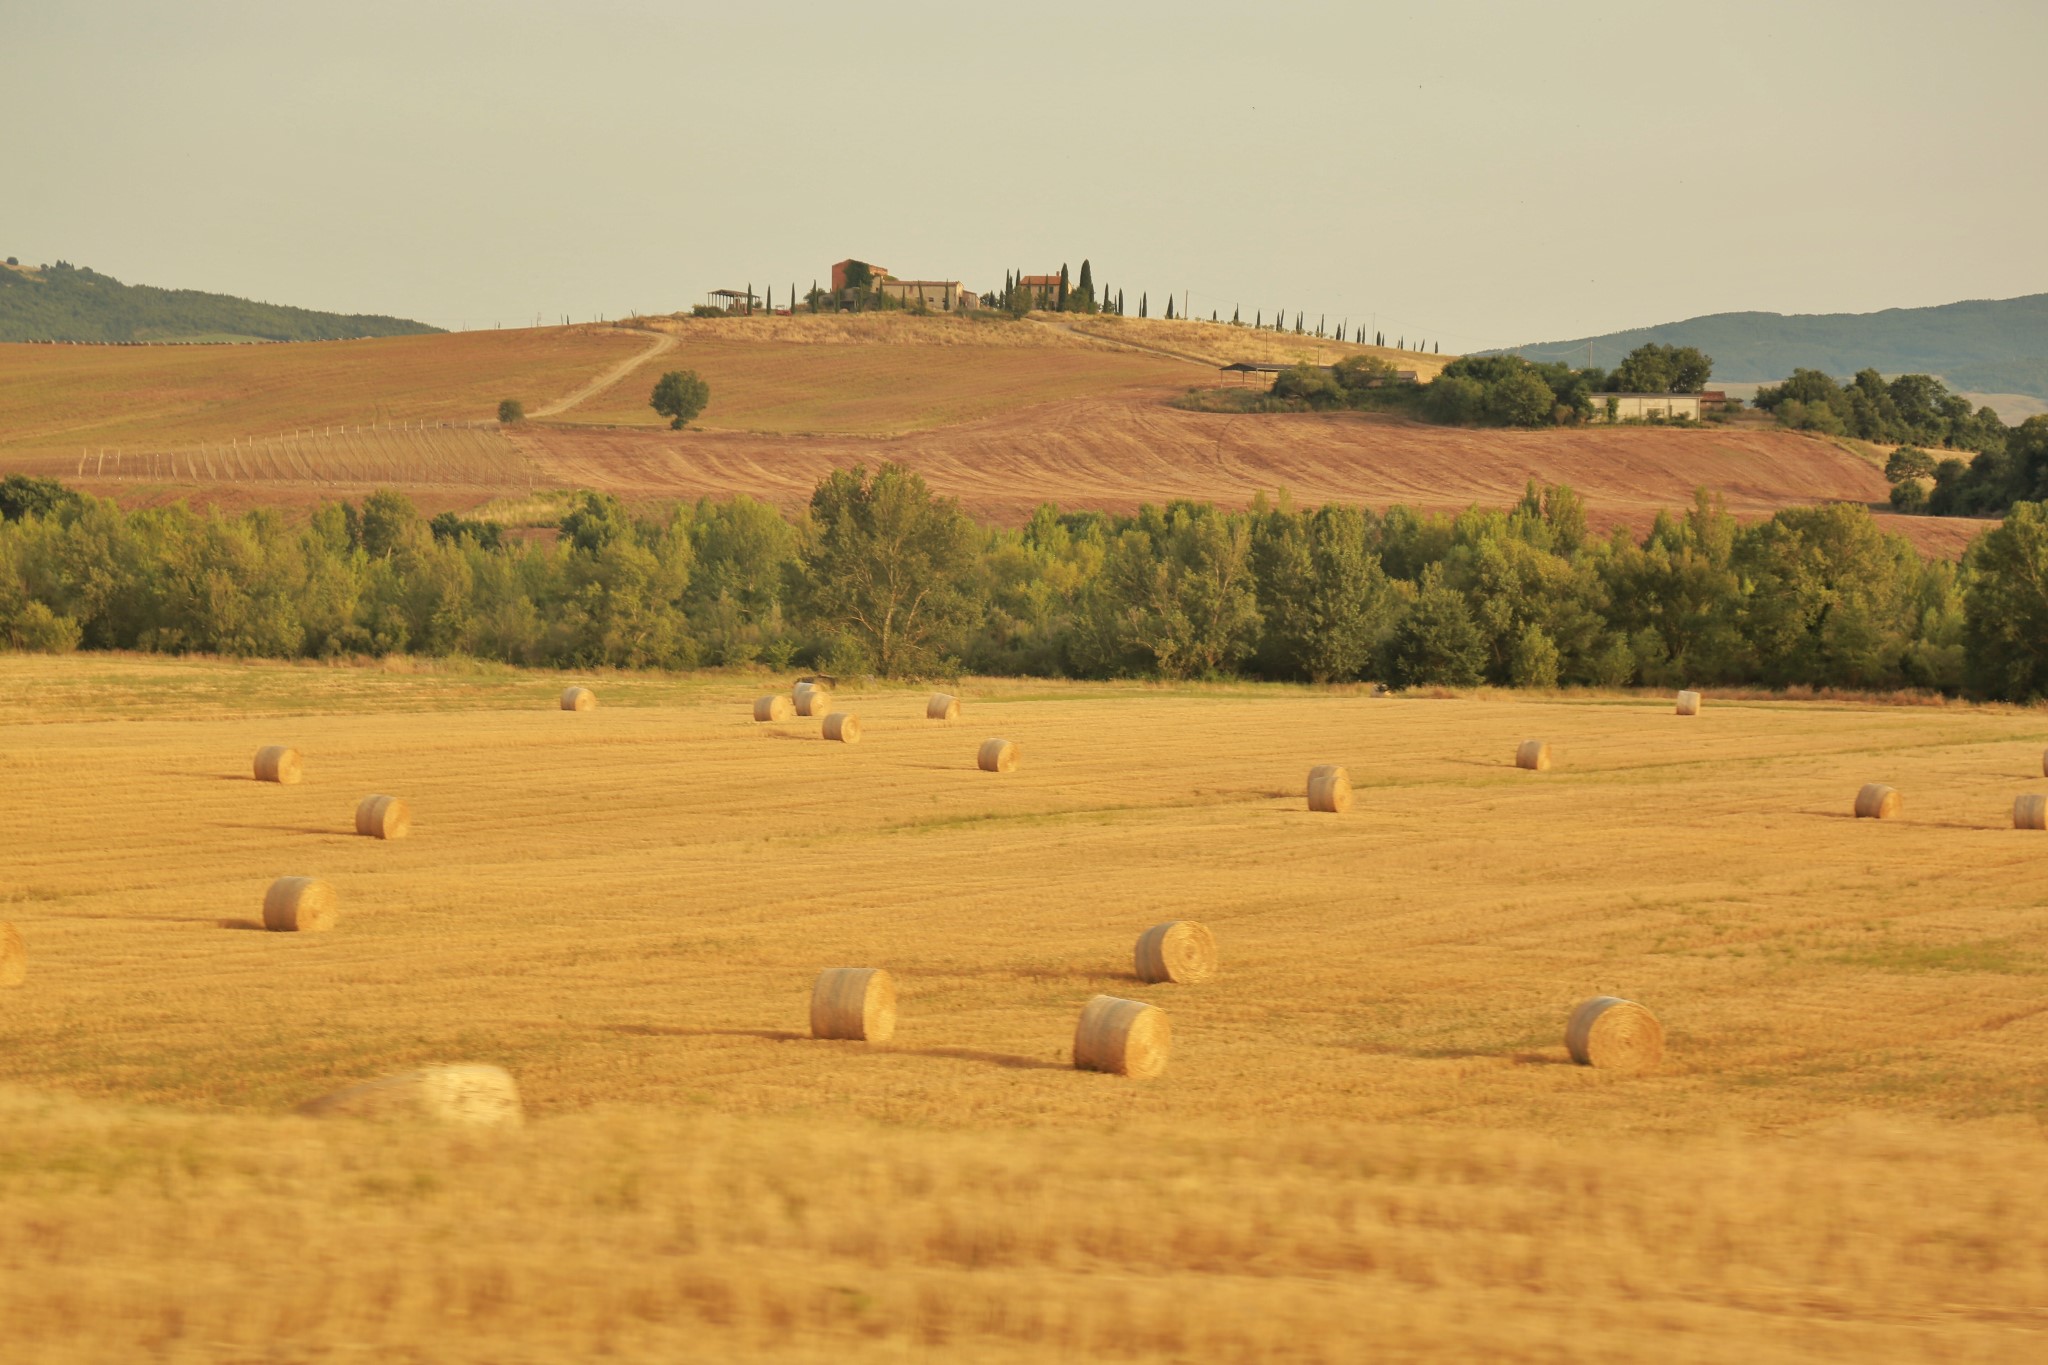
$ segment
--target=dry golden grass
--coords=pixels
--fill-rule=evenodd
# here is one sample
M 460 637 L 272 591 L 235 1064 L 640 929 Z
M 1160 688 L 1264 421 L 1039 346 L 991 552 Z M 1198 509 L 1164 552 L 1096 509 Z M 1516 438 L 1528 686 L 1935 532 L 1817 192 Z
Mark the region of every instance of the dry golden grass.
M 2008 827 L 2048 736 L 2042 712 L 1733 700 L 1681 721 L 1667 696 L 1438 700 L 1272 688 L 963 682 L 966 704 L 1033 756 L 999 783 L 975 771 L 975 737 L 924 721 L 925 690 L 842 691 L 867 724 L 858 747 L 750 720 L 761 677 L 603 677 L 598 711 L 553 710 L 561 678 L 485 667 L 397 670 L 0 655 L 0 682 L 35 701 L 0 724 L 0 913 L 26 936 L 36 971 L 0 1001 L 0 1322 L 29 1360 L 526 1361 L 687 1358 L 792 1361 L 1579 1359 L 1610 1353 L 1676 1361 L 2037 1358 L 2048 1295 L 2044 836 Z M 517 1134 L 417 1131 L 292 1117 L 293 1107 L 344 1085 L 444 1061 L 504 1065 L 517 1079 L 531 1122 Z M 1151 1001 L 1172 1016 L 1172 1065 L 1145 1083 L 1073 1071 L 1067 1053 L 1080 1006 L 1096 993 Z M 1642 1001 L 1669 1031 L 1665 1064 L 1641 1077 L 1570 1066 L 1562 1034 L 1572 1004 L 1601 993 Z M 805 1025 L 816 972 L 850 962 L 887 968 L 900 996 L 889 1044 L 814 1043 Z M 1198 918 L 1216 934 L 1223 970 L 1201 987 L 1142 985 L 1131 970 L 1133 936 L 1170 918 Z M 346 910 L 331 934 L 240 932 L 280 872 L 329 880 Z M 353 800 L 376 788 L 406 791 L 420 824 L 394 845 L 348 834 Z M 298 787 L 255 783 L 247 756 L 284 723 L 315 763 Z M 1352 767 L 1358 803 L 1337 821 L 1303 809 L 1300 773 L 1332 758 Z M 1899 820 L 1855 821 L 1843 796 L 1874 775 L 1910 795 Z M 1544 733 L 1570 758 L 1539 782 L 1511 766 L 1517 739 Z
M 1217 365 L 1236 362 L 1332 364 L 1353 355 L 1372 355 L 1388 361 L 1398 369 L 1413 369 L 1424 382 L 1435 377 L 1455 356 L 1357 344 L 1197 320 L 1143 319 L 1102 315 L 1058 315 L 1058 323 L 1090 337 L 1131 345 L 1141 345 Z

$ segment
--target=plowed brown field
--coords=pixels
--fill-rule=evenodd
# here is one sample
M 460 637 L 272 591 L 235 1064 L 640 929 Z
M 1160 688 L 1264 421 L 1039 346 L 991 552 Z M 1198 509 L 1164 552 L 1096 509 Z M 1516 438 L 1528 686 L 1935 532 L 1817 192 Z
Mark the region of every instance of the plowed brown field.
M 1874 463 L 1824 440 L 1774 430 L 1582 429 L 1527 432 L 1457 429 L 1354 415 L 1221 415 L 1176 410 L 1155 393 L 1075 399 L 892 439 L 709 432 L 666 433 L 533 427 L 517 435 L 545 483 L 604 488 L 629 498 L 722 496 L 740 492 L 792 509 L 804 504 L 821 474 L 854 462 L 900 461 L 982 518 L 1015 525 L 1040 503 L 1118 510 L 1185 497 L 1236 507 L 1283 488 L 1302 506 L 1330 502 L 1443 510 L 1505 505 L 1520 497 L 1528 480 L 1570 484 L 1583 495 L 1594 526 L 1646 528 L 1659 509 L 1683 509 L 1701 486 L 1721 495 L 1740 518 L 1761 518 L 1787 506 L 1843 501 L 1883 506 L 1889 487 Z M 1986 522 L 1879 514 L 1881 521 L 1929 553 L 1954 556 Z

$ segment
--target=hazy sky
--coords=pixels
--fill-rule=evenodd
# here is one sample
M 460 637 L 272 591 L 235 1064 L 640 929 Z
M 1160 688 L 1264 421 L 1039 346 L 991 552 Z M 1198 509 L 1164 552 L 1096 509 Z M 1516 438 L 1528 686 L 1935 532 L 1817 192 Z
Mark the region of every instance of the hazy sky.
M 1463 350 L 1588 333 L 1730 309 L 1857 311 L 2048 291 L 2048 1 L 1842 3 L 1136 4 L 498 2 L 180 3 L 0 0 L 0 255 L 86 264 L 132 282 L 200 288 L 338 311 L 395 313 L 455 327 L 685 307 L 716 286 L 808 284 L 842 256 L 993 289 L 1010 266 L 1034 273 L 1091 257 L 1098 280 L 1136 296 L 1188 292 L 1196 309 L 1326 312 Z

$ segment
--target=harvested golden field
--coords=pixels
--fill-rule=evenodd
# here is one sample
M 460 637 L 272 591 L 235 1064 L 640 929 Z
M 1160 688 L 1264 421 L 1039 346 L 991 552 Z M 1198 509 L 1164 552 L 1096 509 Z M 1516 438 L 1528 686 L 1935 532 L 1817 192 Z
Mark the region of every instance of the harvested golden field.
M 1186 361 L 1104 346 L 1035 323 L 878 315 L 829 317 L 675 320 L 665 330 L 679 339 L 675 350 L 646 359 L 619 382 L 564 412 L 567 421 L 661 428 L 668 425 L 647 403 L 655 382 L 667 369 L 692 369 L 710 384 L 712 401 L 695 425 L 709 430 L 885 436 L 951 426 L 1030 406 L 1140 388 L 1163 393 L 1211 378 L 1214 372 Z
M 859 745 L 823 743 L 814 721 L 752 723 L 758 676 L 607 677 L 1 655 L 0 682 L 22 701 L 0 726 L 0 912 L 28 941 L 30 977 L 0 997 L 0 1302 L 10 1346 L 37 1361 L 587 1360 L 1316 1361 L 1377 1358 L 2018 1361 L 2039 1358 L 2048 1321 L 2048 1150 L 2043 1145 L 2048 836 L 2008 828 L 2012 795 L 2038 789 L 2048 716 L 2037 711 L 1719 700 L 1682 719 L 1664 696 L 1398 698 L 1280 688 L 960 682 L 960 721 L 924 721 L 924 690 L 845 687 L 835 702 L 866 722 Z M 341 1085 L 439 1060 L 502 1064 L 519 1079 L 530 1118 L 521 1131 L 460 1133 L 293 1117 L 292 1107 Z M 1172 1064 L 1147 1083 L 1072 1071 L 1066 1053 L 1080 1005 L 1099 992 L 1158 1003 L 1174 1023 Z M 1648 1004 L 1670 1036 L 1662 1068 L 1630 1076 L 1569 1065 L 1561 1037 L 1573 1001 L 1603 992 Z M 810 980 L 825 966 L 886 966 L 901 1014 L 889 1044 L 815 1043 L 804 1034 Z M 1143 928 L 1179 917 L 1215 931 L 1222 970 L 1201 986 L 1140 985 L 1130 955 Z M 342 901 L 332 934 L 249 932 L 272 877 L 322 876 Z M 414 830 L 399 843 L 353 837 L 350 812 L 371 791 L 405 798 Z M 1348 764 L 1358 801 L 1344 816 L 1307 812 L 1301 784 L 1320 762 Z M 249 757 L 266 742 L 303 750 L 302 785 L 250 781 Z M 1849 817 L 1866 780 L 1905 794 L 1898 820 Z M 991 734 L 1017 741 L 1015 773 L 977 772 L 974 748 Z M 1532 735 L 1551 743 L 1550 772 L 1515 770 L 1514 746 Z M 558 709 L 569 681 L 596 688 L 598 710 Z
M 520 398 L 532 410 L 579 387 L 596 373 L 649 347 L 647 335 L 612 328 L 580 327 L 456 333 L 337 342 L 231 346 L 117 346 L 0 344 L 0 452 L 76 456 L 83 447 L 157 451 L 305 430 L 399 422 L 488 420 L 503 397 Z

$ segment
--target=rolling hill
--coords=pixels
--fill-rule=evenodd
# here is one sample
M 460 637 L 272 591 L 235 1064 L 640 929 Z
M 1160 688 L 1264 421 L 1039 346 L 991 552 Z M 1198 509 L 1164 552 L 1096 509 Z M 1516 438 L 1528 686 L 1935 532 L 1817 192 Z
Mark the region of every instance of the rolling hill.
M 1042 502 L 1118 511 L 1186 496 L 1237 508 L 1284 488 L 1300 503 L 1404 504 L 1437 512 L 1513 503 L 1529 478 L 1577 487 L 1597 528 L 1645 528 L 1661 508 L 1683 508 L 1700 485 L 1719 492 L 1739 517 L 1764 517 L 1781 507 L 1835 501 L 1863 503 L 1928 553 L 1956 555 L 1980 522 L 1889 515 L 1887 485 L 1871 455 L 1803 434 L 1771 430 L 1555 429 L 1527 432 L 1450 429 L 1358 414 L 1227 414 L 1184 411 L 1169 401 L 1188 386 L 1215 383 L 1217 355 L 1260 339 L 1197 323 L 1076 331 L 1051 325 L 901 316 L 643 320 L 638 327 L 575 327 L 379 339 L 340 347 L 149 348 L 0 346 L 0 470 L 57 477 L 130 504 L 190 500 L 230 506 L 297 506 L 386 486 L 402 488 L 427 510 L 467 509 L 541 489 L 597 487 L 639 504 L 741 493 L 796 511 L 829 469 L 900 460 L 980 518 L 1015 525 Z M 646 406 L 655 375 L 670 368 L 694 368 L 711 383 L 711 404 L 689 431 L 674 432 Z M 522 398 L 534 420 L 506 429 L 491 420 L 500 396 Z M 1266 336 L 1269 347 L 1307 346 L 1310 341 Z
M 1870 366 L 1887 375 L 1912 372 L 1934 374 L 1956 389 L 1985 394 L 2013 394 L 2048 400 L 2048 293 L 2001 300 L 1971 300 L 1927 308 L 1890 309 L 1868 314 L 1785 315 L 1763 312 L 1722 313 L 1597 336 L 1522 345 L 1510 351 L 1534 360 L 1587 364 L 1589 345 L 1592 364 L 1611 368 L 1633 348 L 1648 343 L 1697 346 L 1714 358 L 1714 379 L 1735 382 L 1774 382 L 1798 368 L 1818 369 L 1841 378 Z
M 381 315 L 344 315 L 251 301 L 227 295 L 128 284 L 90 269 L 61 262 L 48 267 L 0 266 L 0 341 L 57 341 L 84 342 L 309 341 L 433 333 L 441 330 L 416 321 Z

